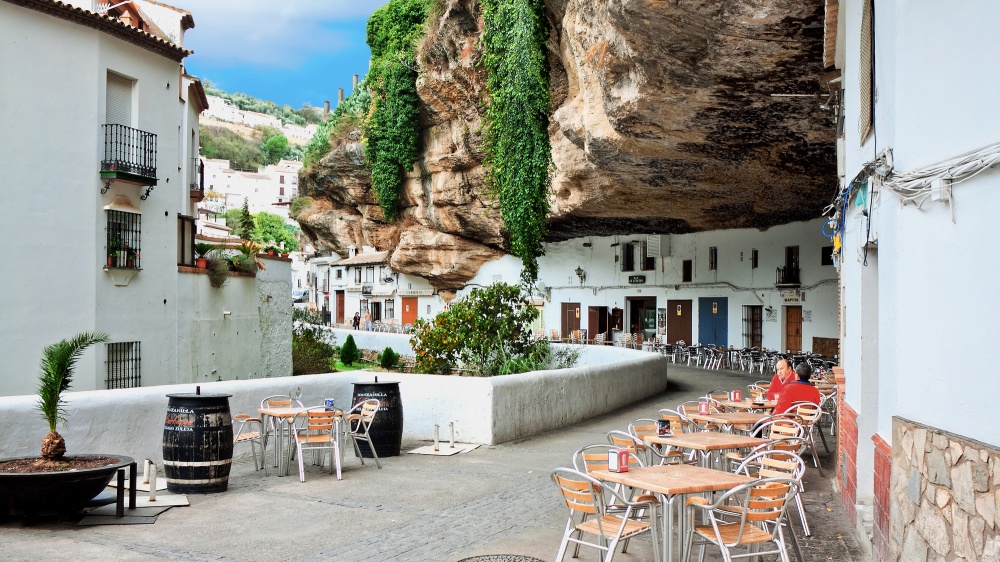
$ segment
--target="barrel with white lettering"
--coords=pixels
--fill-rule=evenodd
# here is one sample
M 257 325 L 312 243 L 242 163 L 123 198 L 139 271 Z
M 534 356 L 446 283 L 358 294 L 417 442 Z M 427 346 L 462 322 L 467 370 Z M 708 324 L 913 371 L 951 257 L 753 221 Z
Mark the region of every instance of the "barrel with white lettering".
M 163 446 L 163 465 L 168 491 L 176 493 L 209 493 L 222 492 L 227 489 L 233 453 L 233 429 L 228 399 L 231 394 L 170 394 L 164 427 Z
M 403 429 L 403 409 L 398 382 L 377 382 L 377 376 L 375 382 L 358 382 L 352 383 L 354 387 L 352 402 L 356 404 L 361 401 L 374 398 L 379 400 L 380 408 L 373 421 L 369 432 L 375 452 L 381 458 L 400 455 Z M 364 458 L 373 458 L 372 450 L 365 441 L 356 443 Z

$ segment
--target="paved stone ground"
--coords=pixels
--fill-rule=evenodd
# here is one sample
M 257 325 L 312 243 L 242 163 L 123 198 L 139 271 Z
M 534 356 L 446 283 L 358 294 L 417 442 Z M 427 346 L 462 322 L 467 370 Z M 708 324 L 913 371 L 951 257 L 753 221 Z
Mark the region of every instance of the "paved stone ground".
M 666 393 L 615 412 L 538 436 L 449 457 L 410 455 L 384 459 L 382 470 L 346 455 L 343 480 L 339 482 L 321 467 L 308 466 L 305 484 L 294 477 L 265 477 L 248 458 L 234 464 L 228 493 L 190 497 L 192 505 L 163 512 L 154 525 L 78 527 L 71 521 L 48 521 L 28 526 L 18 522 L 0 523 L 0 559 L 7 561 L 34 560 L 66 560 L 301 561 L 431 561 L 454 562 L 468 557 L 491 555 L 520 555 L 553 560 L 567 513 L 548 474 L 553 467 L 570 465 L 572 452 L 585 445 L 605 442 L 606 431 L 625 428 L 633 418 L 654 417 L 660 407 L 674 407 L 711 389 L 741 388 L 759 377 L 723 371 L 711 371 L 670 365 L 671 388 Z M 825 456 L 826 479 L 811 467 L 807 472 L 804 499 L 813 536 L 800 539 L 806 561 L 870 561 L 842 510 L 832 477 L 833 455 Z M 620 562 L 653 561 L 649 539 L 633 540 L 626 554 L 615 555 Z M 593 549 L 583 549 L 581 559 L 595 559 Z M 720 560 L 720 554 L 709 551 L 706 560 Z M 424 444 L 404 442 L 404 450 Z

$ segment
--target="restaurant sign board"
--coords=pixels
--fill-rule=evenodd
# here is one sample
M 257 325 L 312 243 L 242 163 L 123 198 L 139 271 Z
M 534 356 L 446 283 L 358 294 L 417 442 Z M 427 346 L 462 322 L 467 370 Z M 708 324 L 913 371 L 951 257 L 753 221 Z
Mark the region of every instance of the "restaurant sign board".
M 631 275 L 628 279 L 630 284 L 644 284 L 646 281 L 646 275 Z

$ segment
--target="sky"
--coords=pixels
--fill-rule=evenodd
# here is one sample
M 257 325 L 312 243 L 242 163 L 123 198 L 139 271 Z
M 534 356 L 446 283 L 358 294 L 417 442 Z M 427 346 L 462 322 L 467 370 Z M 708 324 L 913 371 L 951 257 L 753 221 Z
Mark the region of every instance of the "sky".
M 243 92 L 252 96 L 297 109 L 306 103 L 320 108 L 326 99 L 336 106 L 338 88 L 344 88 L 346 96 L 350 94 L 353 74 L 358 74 L 360 79 L 367 73 L 370 51 L 365 41 L 365 28 L 368 17 L 388 0 L 290 0 L 283 2 L 256 0 L 165 0 L 168 4 L 190 11 L 196 26 L 185 33 L 185 47 L 195 52 L 183 61 L 188 72 L 229 93 Z

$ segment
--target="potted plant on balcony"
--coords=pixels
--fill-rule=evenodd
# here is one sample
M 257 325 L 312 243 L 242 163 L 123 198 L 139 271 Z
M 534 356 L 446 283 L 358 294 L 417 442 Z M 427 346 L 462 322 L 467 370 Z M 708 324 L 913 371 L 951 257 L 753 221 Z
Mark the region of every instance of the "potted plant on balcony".
M 204 269 L 208 267 L 208 255 L 213 249 L 213 245 L 203 242 L 194 243 L 194 249 L 196 253 L 196 266 L 199 268 Z
M 212 251 L 207 259 L 207 266 L 210 285 L 215 288 L 220 288 L 225 284 L 228 279 L 228 273 L 230 269 L 230 264 L 227 257 L 218 249 Z
M 118 468 L 131 464 L 134 459 L 120 455 L 66 455 L 66 444 L 62 436 L 56 431 L 59 421 L 66 421 L 62 393 L 68 389 L 72 381 L 73 370 L 77 361 L 87 347 L 109 340 L 106 333 L 81 333 L 68 340 L 62 340 L 44 349 L 41 365 L 38 408 L 47 422 L 50 430 L 41 443 L 41 457 L 28 457 L 0 460 L 0 515 L 44 515 L 76 512 L 103 490 Z
M 273 246 L 266 246 L 265 251 L 268 255 L 273 256 L 277 256 L 280 252 L 280 251 L 277 247 Z
M 117 238 L 113 238 L 109 240 L 107 247 L 107 267 L 119 267 L 119 256 L 122 249 L 122 242 Z

